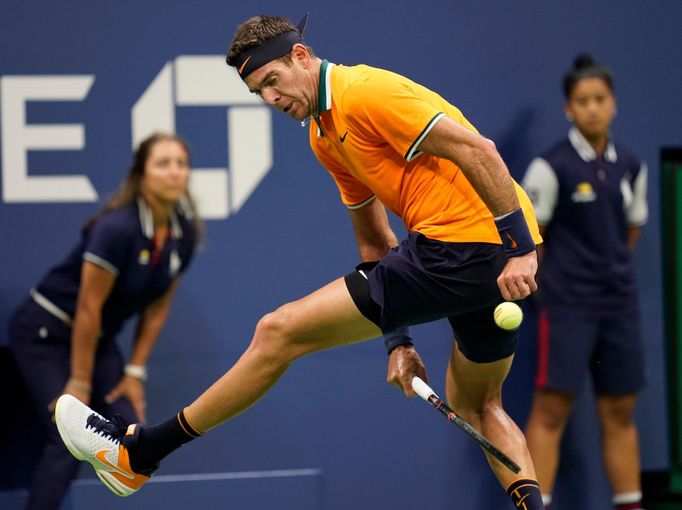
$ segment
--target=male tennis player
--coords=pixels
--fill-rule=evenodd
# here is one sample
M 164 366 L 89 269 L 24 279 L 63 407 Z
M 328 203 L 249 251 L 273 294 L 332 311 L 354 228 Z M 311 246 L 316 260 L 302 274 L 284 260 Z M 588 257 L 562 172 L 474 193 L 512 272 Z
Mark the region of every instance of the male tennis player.
M 500 389 L 510 368 L 518 336 L 516 332 L 503 331 L 494 325 L 493 308 L 503 300 L 521 300 L 535 290 L 536 243 L 541 241 L 530 201 L 510 176 L 493 143 L 479 135 L 459 110 L 435 93 L 399 75 L 367 66 L 343 67 L 318 58 L 301 38 L 305 20 L 297 27 L 284 18 L 259 15 L 238 27 L 226 61 L 236 68 L 248 88 L 268 104 L 301 122 L 310 117 L 310 143 L 315 154 L 332 176 L 348 209 L 363 263 L 353 272 L 261 318 L 250 345 L 235 365 L 194 402 L 167 421 L 153 426 L 130 425 L 127 429 L 101 417 L 69 395 L 62 396 L 57 404 L 56 420 L 65 443 L 75 456 L 92 463 L 103 482 L 119 495 L 130 495 L 146 482 L 162 458 L 183 444 L 249 408 L 273 386 L 295 359 L 312 352 L 369 339 L 405 326 L 448 317 L 455 335 L 445 382 L 448 405 L 521 466 L 518 476 L 488 455 L 492 470 L 520 510 L 542 510 L 542 502 L 532 463 L 522 433 L 503 410 Z M 404 345 L 391 346 L 387 379 L 412 397 L 411 377 L 426 374 L 418 355 L 407 339 Z M 399 244 L 389 226 L 384 205 L 403 219 L 410 234 Z

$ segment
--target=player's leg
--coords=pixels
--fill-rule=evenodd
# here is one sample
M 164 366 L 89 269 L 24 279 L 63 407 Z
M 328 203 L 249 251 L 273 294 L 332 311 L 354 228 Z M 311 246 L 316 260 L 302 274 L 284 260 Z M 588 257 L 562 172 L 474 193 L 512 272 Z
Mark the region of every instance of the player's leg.
M 225 421 L 248 409 L 272 387 L 295 359 L 310 353 L 376 337 L 381 334 L 379 327 L 365 317 L 377 315 L 367 311 L 358 299 L 358 295 L 351 296 L 346 279 L 341 278 L 303 298 L 285 305 L 260 319 L 249 346 L 236 363 L 217 381 L 189 406 L 174 417 L 156 427 L 141 428 L 134 445 L 130 441 L 130 457 L 133 469 L 138 472 L 152 471 L 160 460 L 176 448 Z M 361 278 L 367 297 L 368 293 L 366 278 Z M 361 314 L 358 306 L 364 309 Z
M 640 462 L 637 427 L 634 418 L 637 392 L 644 386 L 644 373 L 643 350 L 639 328 L 638 314 L 634 310 L 608 317 L 601 321 L 600 340 L 594 355 L 592 373 L 597 397 L 596 401 L 598 414 L 600 420 L 602 448 L 605 469 L 613 491 L 614 508 L 618 510 L 634 510 L 640 508 L 641 500 Z
M 542 510 L 542 501 L 531 458 L 526 446 L 524 435 L 503 409 L 501 398 L 501 387 L 512 364 L 513 355 L 498 361 L 486 363 L 475 363 L 465 357 L 458 347 L 454 341 L 446 377 L 446 394 L 449 405 L 456 413 L 484 435 L 490 441 L 518 464 L 522 471 L 515 475 L 496 459 L 484 451 L 487 459 L 495 475 L 514 501 L 522 510 Z
M 446 395 L 448 403 L 455 412 L 478 430 L 497 447 L 515 461 L 521 468 L 521 476 L 535 477 L 534 469 L 525 445 L 525 440 L 519 430 L 503 409 L 501 399 L 501 388 L 512 364 L 513 355 L 498 361 L 487 363 L 476 363 L 468 360 L 460 350 L 456 342 L 453 342 L 451 354 L 446 375 Z M 499 479 L 505 487 L 518 477 L 490 456 L 489 461 Z
M 446 375 L 446 395 L 448 403 L 455 412 L 478 430 L 497 447 L 515 461 L 521 468 L 521 475 L 534 476 L 534 469 L 524 446 L 519 448 L 519 438 L 516 428 L 502 408 L 500 389 L 512 363 L 513 356 L 491 363 L 474 363 L 467 359 L 454 341 Z M 515 477 L 512 473 L 505 473 L 502 464 L 498 464 L 501 480 L 505 486 L 512 482 Z M 497 460 L 490 460 L 495 473 Z
M 186 409 L 186 418 L 196 430 L 203 433 L 247 409 L 266 393 L 295 359 L 310 353 L 375 337 L 381 334 L 379 328 L 362 315 L 353 300 L 342 277 L 317 291 L 297 301 L 285 305 L 262 318 L 257 326 L 251 343 L 236 364 Z
M 522 432 L 504 410 L 501 397 L 501 388 L 511 367 L 519 333 L 501 330 L 493 322 L 493 305 L 477 311 L 451 317 L 450 321 L 457 337 L 453 345 L 446 375 L 446 397 L 452 409 L 519 465 L 522 471 L 515 475 L 495 458 L 484 452 L 493 472 L 514 502 L 523 510 L 542 510 L 542 500 L 532 461 Z
M 538 366 L 535 383 L 536 389 L 529 419 L 526 428 L 527 443 L 532 456 L 547 508 L 551 502 L 552 494 L 559 464 L 561 439 L 575 399 L 587 375 L 597 339 L 599 321 L 595 316 L 589 313 L 558 307 L 548 307 L 541 309 L 538 326 Z
M 285 305 L 264 317 L 259 321 L 250 345 L 234 366 L 189 406 L 172 418 L 154 426 L 125 425 L 104 418 L 68 395 L 62 396 L 58 401 L 56 419 L 62 439 L 73 455 L 92 464 L 101 480 L 115 493 L 124 496 L 134 493 L 148 480 L 160 460 L 183 444 L 245 410 L 252 405 L 270 389 L 295 359 L 309 353 L 375 337 L 381 334 L 380 329 L 360 312 L 342 277 L 304 298 Z

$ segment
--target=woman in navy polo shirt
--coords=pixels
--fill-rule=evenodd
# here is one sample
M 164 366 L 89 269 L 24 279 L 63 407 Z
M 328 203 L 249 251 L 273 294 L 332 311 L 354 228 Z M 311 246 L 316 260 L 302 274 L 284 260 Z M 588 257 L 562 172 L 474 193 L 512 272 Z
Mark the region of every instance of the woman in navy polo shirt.
M 14 314 L 10 323 L 10 343 L 48 437 L 44 451 L 33 476 L 26 508 L 32 510 L 58 510 L 79 464 L 64 447 L 53 421 L 54 402 L 61 393 L 70 393 L 106 415 L 119 414 L 127 423 L 145 419 L 145 396 L 146 362 L 166 319 L 181 275 L 188 266 L 201 235 L 202 227 L 187 188 L 190 169 L 189 151 L 185 143 L 175 135 L 155 134 L 142 142 L 134 156 L 132 167 L 117 193 L 82 229 L 80 240 L 64 260 L 49 271 Z M 135 315 L 140 315 L 130 359 L 125 362 L 114 338 L 126 320 Z
M 587 55 L 581 55 L 564 78 L 565 113 L 572 126 L 567 137 L 532 162 L 522 183 L 533 201 L 545 244 L 539 279 L 539 298 L 542 306 L 539 323 L 539 362 L 534 399 L 526 434 L 547 509 L 558 469 L 560 442 L 575 399 L 587 374 L 591 375 L 601 429 L 604 464 L 612 488 L 614 509 L 635 510 L 641 507 L 640 467 L 637 430 L 633 417 L 637 393 L 644 385 L 644 367 L 635 279 L 631 255 L 643 224 L 647 221 L 646 167 L 640 159 L 613 140 L 610 127 L 616 113 L 612 73 Z

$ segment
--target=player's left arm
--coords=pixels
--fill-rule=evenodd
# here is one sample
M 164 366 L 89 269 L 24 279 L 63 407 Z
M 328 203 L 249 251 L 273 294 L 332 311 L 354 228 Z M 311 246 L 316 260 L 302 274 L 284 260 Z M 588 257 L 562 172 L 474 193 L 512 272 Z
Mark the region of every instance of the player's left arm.
M 447 117 L 442 117 L 433 127 L 419 145 L 419 149 L 432 155 L 453 161 L 462 171 L 475 190 L 490 210 L 496 219 L 505 217 L 517 219 L 523 219 L 512 178 L 493 142 L 470 130 Z M 533 242 L 533 250 L 510 258 L 497 282 L 504 300 L 518 300 L 526 297 L 537 289 L 535 278 L 537 267 L 537 257 Z M 512 238 L 512 246 L 518 242 Z
M 170 310 L 172 301 L 177 289 L 180 278 L 175 278 L 165 293 L 147 306 L 141 315 L 137 326 L 136 335 L 130 359 L 127 366 L 139 367 L 139 375 L 130 370 L 107 396 L 107 401 L 112 402 L 121 396 L 125 397 L 130 401 L 141 420 L 145 422 L 145 399 L 144 384 L 147 361 L 166 321 Z

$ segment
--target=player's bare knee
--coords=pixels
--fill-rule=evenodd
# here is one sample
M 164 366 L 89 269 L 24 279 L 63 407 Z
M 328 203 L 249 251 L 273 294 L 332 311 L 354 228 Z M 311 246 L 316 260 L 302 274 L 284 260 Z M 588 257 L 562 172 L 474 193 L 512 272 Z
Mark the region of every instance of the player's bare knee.
M 459 400 L 455 399 L 450 404 L 455 413 L 468 422 L 473 425 L 480 426 L 481 423 L 492 420 L 498 420 L 505 412 L 498 397 L 488 400 L 475 401 Z
M 291 342 L 290 343 L 291 335 L 288 315 L 285 307 L 281 307 L 276 310 L 265 315 L 259 320 L 250 348 L 258 351 L 264 355 L 279 359 L 283 362 L 288 362 L 293 355 L 289 353 Z

